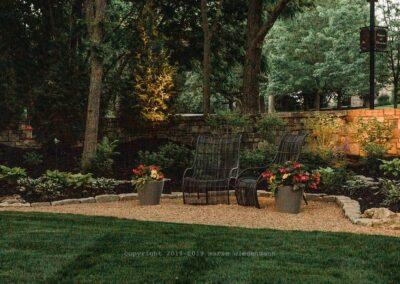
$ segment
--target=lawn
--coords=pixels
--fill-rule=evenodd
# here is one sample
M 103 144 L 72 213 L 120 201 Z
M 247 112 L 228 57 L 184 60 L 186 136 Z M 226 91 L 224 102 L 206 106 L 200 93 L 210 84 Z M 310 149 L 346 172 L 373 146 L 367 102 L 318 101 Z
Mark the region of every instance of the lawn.
M 0 217 L 0 283 L 33 282 L 115 282 L 207 282 L 232 283 L 242 282 L 251 283 L 271 282 L 332 283 L 400 283 L 400 238 L 359 235 L 341 233 L 305 232 L 234 228 L 212 226 L 133 221 L 101 217 L 90 217 L 54 214 L 1 212 Z

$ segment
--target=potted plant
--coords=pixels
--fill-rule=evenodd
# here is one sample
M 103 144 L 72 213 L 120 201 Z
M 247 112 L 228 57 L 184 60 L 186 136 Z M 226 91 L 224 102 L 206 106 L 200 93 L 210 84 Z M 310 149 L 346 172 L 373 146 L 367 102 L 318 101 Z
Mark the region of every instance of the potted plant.
M 164 176 L 160 170 L 160 167 L 153 165 L 147 166 L 143 165 L 139 165 L 138 167 L 132 170 L 133 176 L 132 184 L 136 187 L 138 193 L 139 203 L 142 205 L 156 205 L 160 204 L 161 195 L 163 190 L 164 184 Z
M 308 188 L 316 190 L 320 181 L 320 172 L 315 172 L 311 173 L 306 170 L 304 166 L 297 162 L 293 162 L 289 161 L 283 165 L 275 165 L 261 174 L 268 181 L 270 189 L 275 197 L 275 207 L 280 212 L 296 214 L 300 212 L 301 203 L 304 192 L 304 189 Z

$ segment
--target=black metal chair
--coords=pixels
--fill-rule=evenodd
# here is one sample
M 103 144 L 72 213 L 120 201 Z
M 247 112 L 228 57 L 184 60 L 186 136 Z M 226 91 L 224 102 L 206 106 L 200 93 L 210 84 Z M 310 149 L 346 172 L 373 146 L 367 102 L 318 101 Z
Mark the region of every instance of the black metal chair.
M 240 151 L 241 135 L 221 137 L 211 136 L 204 136 L 202 135 L 198 137 L 196 146 L 195 159 L 192 167 L 185 170 L 183 177 L 182 185 L 183 199 L 185 204 L 229 204 L 229 191 L 234 185 L 238 176 L 239 168 L 239 156 Z
M 262 178 L 261 173 L 267 169 L 269 165 L 256 168 L 249 168 L 240 172 L 235 186 L 235 193 L 238 204 L 244 206 L 251 206 L 260 208 L 257 195 L 257 189 L 266 189 L 268 186 L 267 182 Z M 278 150 L 271 164 L 282 164 L 288 161 L 297 161 L 301 153 L 302 147 L 307 134 L 293 134 L 287 133 L 283 135 L 279 144 Z

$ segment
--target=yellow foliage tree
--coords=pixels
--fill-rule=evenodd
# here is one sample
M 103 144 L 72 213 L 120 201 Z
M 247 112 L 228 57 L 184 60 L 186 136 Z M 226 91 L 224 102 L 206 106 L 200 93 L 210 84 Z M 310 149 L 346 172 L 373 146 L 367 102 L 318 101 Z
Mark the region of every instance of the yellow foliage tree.
M 159 123 L 167 120 L 170 114 L 168 103 L 173 93 L 174 85 L 175 68 L 169 64 L 169 56 L 166 51 L 162 46 L 161 39 L 158 34 L 153 16 L 152 7 L 151 3 L 145 6 L 139 26 L 142 47 L 140 51 L 137 55 L 137 64 L 135 70 L 135 85 L 134 90 L 137 97 L 142 117 L 147 121 L 153 123 Z

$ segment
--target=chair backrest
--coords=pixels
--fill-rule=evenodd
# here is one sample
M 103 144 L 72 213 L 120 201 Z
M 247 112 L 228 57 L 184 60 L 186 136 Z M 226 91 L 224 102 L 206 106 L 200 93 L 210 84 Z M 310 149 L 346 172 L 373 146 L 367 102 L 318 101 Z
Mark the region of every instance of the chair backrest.
M 194 177 L 198 179 L 213 180 L 230 178 L 229 174 L 232 169 L 239 167 L 239 159 L 241 135 L 231 136 L 233 135 L 222 137 L 200 135 L 197 140 L 194 165 L 193 164 L 194 172 Z
M 292 161 L 296 161 L 298 160 L 301 153 L 303 144 L 305 139 L 308 133 L 298 134 L 285 133 L 282 138 L 279 145 L 277 154 L 276 155 L 272 163 L 275 164 L 284 164 L 285 162 Z

